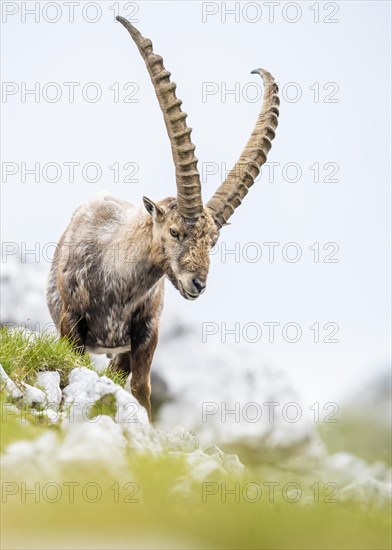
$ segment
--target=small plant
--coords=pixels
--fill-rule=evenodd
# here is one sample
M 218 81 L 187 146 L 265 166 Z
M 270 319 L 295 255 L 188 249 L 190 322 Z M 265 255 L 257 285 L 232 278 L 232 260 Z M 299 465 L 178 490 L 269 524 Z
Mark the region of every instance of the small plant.
M 115 396 L 112 394 L 106 394 L 96 401 L 90 408 L 87 413 L 88 419 L 92 419 L 97 416 L 107 415 L 114 419 L 117 411 L 117 402 Z

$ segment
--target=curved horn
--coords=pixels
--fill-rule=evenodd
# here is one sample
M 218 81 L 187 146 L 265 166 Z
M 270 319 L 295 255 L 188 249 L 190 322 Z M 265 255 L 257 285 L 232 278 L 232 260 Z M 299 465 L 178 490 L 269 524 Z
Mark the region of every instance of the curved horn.
M 268 153 L 271 147 L 271 142 L 275 135 L 275 130 L 278 124 L 279 107 L 278 87 L 270 73 L 262 69 L 254 69 L 251 74 L 258 74 L 262 77 L 264 84 L 264 95 L 262 107 L 253 131 L 239 159 L 226 178 L 206 205 L 219 229 L 223 226 L 241 203 L 259 173 L 261 167 L 266 161 Z
M 176 84 L 170 81 L 170 72 L 165 69 L 162 57 L 154 53 L 151 40 L 143 37 L 139 31 L 125 18 L 119 16 L 115 18 L 129 31 L 145 62 L 153 84 L 159 104 L 163 113 L 164 119 L 171 145 L 176 174 L 178 211 L 184 218 L 191 219 L 197 218 L 203 212 L 200 178 L 197 166 L 198 160 L 194 153 L 195 147 L 192 143 L 190 137 L 192 129 L 187 127 L 185 120 L 187 116 L 180 108 L 182 101 L 177 98 L 175 92 Z

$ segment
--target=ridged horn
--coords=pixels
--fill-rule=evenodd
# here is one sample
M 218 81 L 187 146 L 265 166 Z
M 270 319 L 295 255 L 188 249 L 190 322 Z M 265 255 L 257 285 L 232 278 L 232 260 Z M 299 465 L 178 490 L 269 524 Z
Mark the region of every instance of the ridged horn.
M 175 166 L 177 190 L 177 205 L 179 213 L 185 218 L 191 220 L 197 218 L 203 212 L 200 177 L 197 167 L 198 160 L 194 154 L 195 148 L 191 141 L 190 136 L 192 129 L 187 126 L 186 121 L 187 114 L 181 111 L 182 100 L 177 99 L 175 92 L 176 84 L 170 81 L 170 72 L 165 69 L 162 57 L 154 53 L 151 40 L 143 37 L 139 31 L 127 20 L 120 16 L 115 18 L 127 29 L 137 46 L 145 62 L 161 108 L 171 145 L 172 153 Z
M 278 124 L 279 107 L 278 86 L 270 73 L 262 69 L 254 69 L 251 74 L 258 74 L 262 77 L 264 85 L 264 96 L 261 110 L 253 131 L 239 159 L 226 178 L 206 205 L 216 224 L 220 228 L 225 225 L 230 217 L 241 203 L 260 171 L 261 166 L 266 162 L 267 155 L 271 147 L 271 142 L 275 135 L 275 131 Z

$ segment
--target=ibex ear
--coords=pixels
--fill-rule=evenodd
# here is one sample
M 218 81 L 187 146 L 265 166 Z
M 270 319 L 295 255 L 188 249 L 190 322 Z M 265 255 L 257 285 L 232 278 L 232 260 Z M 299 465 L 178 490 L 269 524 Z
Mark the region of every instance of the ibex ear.
M 155 203 L 147 197 L 143 196 L 143 202 L 145 207 L 147 211 L 152 217 L 154 220 L 159 221 L 159 222 L 164 220 L 165 215 L 164 211 L 159 205 Z

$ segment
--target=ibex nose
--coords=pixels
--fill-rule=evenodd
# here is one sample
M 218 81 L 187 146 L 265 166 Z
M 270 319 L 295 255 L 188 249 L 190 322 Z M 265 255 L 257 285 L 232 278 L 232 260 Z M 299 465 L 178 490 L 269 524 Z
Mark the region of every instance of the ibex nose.
M 192 282 L 194 286 L 197 290 L 199 294 L 206 288 L 206 282 L 201 280 L 197 278 L 193 278 L 192 281 Z

